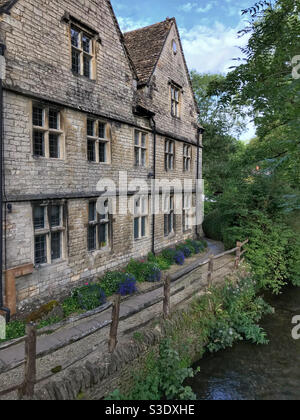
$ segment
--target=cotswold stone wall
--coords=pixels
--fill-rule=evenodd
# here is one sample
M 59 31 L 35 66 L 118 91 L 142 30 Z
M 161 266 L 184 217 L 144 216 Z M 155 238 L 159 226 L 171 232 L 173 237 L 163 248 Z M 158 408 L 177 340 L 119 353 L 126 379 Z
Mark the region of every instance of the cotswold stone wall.
M 121 267 L 132 259 L 146 256 L 151 249 L 152 217 L 148 219 L 147 237 L 134 242 L 133 214 L 117 215 L 113 218 L 110 249 L 103 251 L 87 252 L 88 202 L 95 194 L 98 181 L 108 177 L 117 183 L 120 171 L 127 171 L 129 184 L 135 177 L 149 183 L 153 169 L 153 134 L 149 118 L 137 117 L 133 112 L 137 94 L 135 73 L 131 66 L 116 22 L 108 0 L 80 0 L 75 2 L 70 0 L 20 0 L 14 4 L 9 14 L 0 14 L 0 37 L 6 45 L 6 78 L 4 82 L 4 135 L 6 215 L 4 249 L 5 270 L 34 262 L 34 235 L 32 207 L 37 200 L 46 200 L 51 204 L 53 197 L 64 201 L 66 214 L 63 258 L 55 263 L 34 268 L 33 273 L 16 279 L 17 303 L 20 312 L 27 312 L 46 301 L 63 298 L 75 287 L 100 276 L 106 271 Z M 189 142 L 195 142 L 197 117 L 181 54 L 173 58 L 169 56 L 171 39 L 176 36 L 174 26 L 157 70 L 155 97 L 158 127 L 162 130 L 172 132 L 175 138 L 184 136 Z M 61 159 L 38 158 L 33 156 L 32 125 L 32 109 L 35 102 L 48 107 L 55 106 L 60 110 L 64 153 Z M 95 42 L 95 81 L 74 75 L 71 70 L 71 51 L 70 26 L 61 18 L 67 13 L 78 21 L 94 30 L 100 37 L 100 42 Z M 87 161 L 87 117 L 104 120 L 109 125 L 111 161 L 107 164 L 91 163 Z M 183 172 L 183 141 L 175 141 L 175 169 L 169 172 L 165 171 L 164 161 L 165 135 L 157 135 L 157 178 L 171 180 L 175 179 L 196 178 L 197 160 L 197 147 L 192 145 L 192 167 L 190 172 Z M 195 235 L 196 228 L 183 232 L 182 216 L 177 216 L 174 235 L 165 238 L 163 228 L 164 218 L 162 214 L 156 217 L 155 234 L 155 246 L 157 251 Z M 178 80 L 187 89 L 182 98 L 182 119 L 175 124 L 171 123 L 168 77 Z M 136 127 L 148 133 L 147 148 L 147 163 L 145 168 L 135 167 L 134 156 L 134 131 Z M 202 155 L 200 150 L 200 172 Z

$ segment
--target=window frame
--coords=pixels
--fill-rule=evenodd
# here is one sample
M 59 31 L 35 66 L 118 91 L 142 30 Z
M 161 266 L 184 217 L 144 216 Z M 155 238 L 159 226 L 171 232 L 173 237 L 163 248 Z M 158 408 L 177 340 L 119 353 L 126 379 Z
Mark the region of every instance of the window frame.
M 191 230 L 191 227 L 189 221 L 190 216 L 192 207 L 192 203 L 193 197 L 192 193 L 183 193 L 183 206 L 182 219 L 183 229 L 183 233 L 187 232 Z
M 188 144 L 184 144 L 183 147 L 183 171 L 186 172 L 191 172 L 192 168 L 192 146 Z
M 167 237 L 166 238 L 170 236 L 175 235 L 176 231 L 175 210 L 175 196 L 174 192 L 169 194 L 164 195 L 164 237 Z M 168 204 L 166 206 L 166 200 L 168 200 Z M 170 228 L 171 225 L 171 230 Z
M 147 132 L 135 129 L 134 132 L 134 166 L 140 168 L 147 168 L 148 166 L 148 134 Z M 143 150 L 145 154 L 145 160 L 143 165 L 143 163 Z M 145 144 L 143 147 L 143 135 L 145 138 Z M 138 150 L 138 163 L 136 157 L 136 153 Z M 137 137 L 138 134 L 138 144 L 136 143 Z
M 70 34 L 71 54 L 71 69 L 72 73 L 76 76 L 80 76 L 85 78 L 88 80 L 95 80 L 96 78 L 95 61 L 96 63 L 96 54 L 95 50 L 96 50 L 95 44 L 96 42 L 95 35 L 91 33 L 86 29 L 82 28 L 80 25 L 71 23 L 69 27 Z M 73 66 L 73 54 L 74 50 L 79 56 L 79 71 L 76 71 Z M 89 52 L 85 51 L 83 44 L 83 37 L 86 36 L 90 41 L 90 48 Z M 78 44 L 76 47 L 73 43 L 72 30 L 76 31 L 78 34 Z M 84 61 L 85 57 L 89 59 L 89 74 L 88 77 L 85 73 L 85 66 Z
M 135 198 L 134 199 L 134 212 L 133 229 L 133 233 L 134 241 L 136 242 L 144 239 L 148 237 L 149 235 L 149 197 L 145 195 L 142 195 Z M 136 237 L 136 221 L 138 221 L 138 234 Z M 143 235 L 142 236 L 143 229 L 143 219 L 145 222 L 144 230 L 145 234 Z M 138 206 L 137 202 L 139 202 Z
M 171 110 L 171 114 L 173 118 L 177 118 L 180 119 L 181 111 L 181 88 L 177 86 L 173 83 L 171 83 L 170 86 Z
M 165 170 L 166 172 L 173 171 L 175 168 L 175 164 L 176 148 L 176 144 L 174 140 L 166 139 L 165 140 L 165 145 L 164 143 L 165 150 L 164 148 L 165 166 Z M 173 145 L 173 151 L 170 151 L 170 146 Z M 172 165 L 170 165 L 170 162 L 172 161 Z
M 32 124 L 32 156 L 37 159 L 41 158 L 54 160 L 59 161 L 63 161 L 65 158 L 65 138 L 63 126 L 63 111 L 55 106 L 45 105 L 40 103 L 32 102 L 32 116 L 31 120 Z M 42 154 L 35 153 L 35 134 L 37 133 L 42 134 L 43 138 L 42 149 L 43 150 Z M 51 135 L 57 136 L 58 140 L 58 147 L 57 145 L 58 156 L 52 157 L 51 154 Z M 34 109 L 38 109 L 42 110 L 42 125 L 35 125 L 34 116 Z M 50 128 L 50 112 L 57 112 L 57 128 Z
M 112 219 L 109 210 L 109 202 L 107 198 L 105 218 L 101 218 L 101 215 L 97 211 L 97 200 L 90 200 L 88 203 L 88 214 L 87 237 L 87 249 L 89 253 L 101 251 L 106 251 L 111 249 L 111 245 L 112 241 L 111 234 L 112 229 L 111 225 L 112 223 Z M 89 229 L 94 227 L 95 231 L 95 247 L 90 248 L 89 243 Z M 107 240 L 104 246 L 101 245 L 105 243 L 100 243 L 100 227 L 105 225 Z M 94 209 L 94 219 L 92 222 L 90 219 L 90 204 L 94 204 L 95 208 Z
M 93 118 L 87 117 L 86 127 L 87 147 L 87 161 L 90 163 L 94 163 L 106 165 L 111 165 L 111 147 L 110 130 L 110 126 L 106 121 Z M 90 161 L 89 156 L 89 144 L 91 141 L 94 145 L 94 153 L 95 159 Z M 105 145 L 105 151 L 106 161 L 104 162 L 100 160 L 100 144 Z M 104 126 L 104 132 L 105 138 L 99 137 L 99 128 L 102 123 Z M 89 134 L 88 126 L 89 122 L 93 122 L 93 136 Z
M 55 264 L 56 263 L 65 261 L 66 257 L 66 245 L 65 208 L 65 202 L 47 202 L 45 203 L 33 203 L 32 206 L 33 234 L 34 232 L 34 266 L 37 268 L 47 265 Z M 45 253 L 43 261 L 37 261 L 36 250 L 36 238 L 43 237 L 44 239 Z M 44 208 L 44 222 L 43 227 L 35 227 L 35 208 Z M 55 234 L 59 234 L 59 257 L 53 259 L 53 238 Z M 54 207 L 59 207 L 59 223 L 56 225 L 52 225 L 51 220 L 51 209 Z

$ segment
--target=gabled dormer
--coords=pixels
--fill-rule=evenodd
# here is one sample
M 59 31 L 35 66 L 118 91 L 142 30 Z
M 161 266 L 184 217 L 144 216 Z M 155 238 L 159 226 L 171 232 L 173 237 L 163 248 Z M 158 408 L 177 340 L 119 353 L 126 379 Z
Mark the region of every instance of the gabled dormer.
M 139 80 L 138 84 L 139 98 L 140 103 L 143 107 L 155 112 L 157 125 L 160 130 L 170 134 L 172 133 L 190 140 L 195 140 L 197 137 L 198 108 L 193 91 L 191 82 L 175 18 L 169 19 L 169 18 L 164 21 L 144 28 L 129 32 L 124 35 L 126 45 L 136 69 Z

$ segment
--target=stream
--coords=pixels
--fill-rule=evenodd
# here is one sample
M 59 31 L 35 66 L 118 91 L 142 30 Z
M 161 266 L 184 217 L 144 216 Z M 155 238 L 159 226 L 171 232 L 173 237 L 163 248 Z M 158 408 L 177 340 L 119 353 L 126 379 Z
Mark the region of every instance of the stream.
M 292 318 L 296 315 L 300 316 L 300 288 L 286 288 L 281 296 L 266 296 L 266 300 L 276 309 L 275 315 L 265 316 L 260 325 L 266 330 L 270 343 L 264 346 L 259 346 L 244 342 L 237 344 L 232 348 L 214 354 L 206 355 L 195 367 L 200 366 L 201 372 L 188 383 L 196 394 L 198 400 L 300 400 L 300 340 L 292 339 L 292 330 L 295 326 L 292 322 Z

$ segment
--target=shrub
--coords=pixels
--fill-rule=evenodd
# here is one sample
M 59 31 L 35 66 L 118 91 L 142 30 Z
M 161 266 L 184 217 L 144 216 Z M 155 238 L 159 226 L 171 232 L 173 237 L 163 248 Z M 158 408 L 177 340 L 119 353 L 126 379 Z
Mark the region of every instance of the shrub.
M 111 296 L 116 293 L 118 292 L 120 284 L 125 280 L 126 280 L 126 274 L 121 272 L 115 271 L 113 272 L 107 272 L 104 277 L 100 280 L 99 284 L 105 293 L 107 297 Z
M 171 266 L 172 264 L 166 259 L 161 255 L 158 255 L 156 259 L 156 263 L 160 269 L 160 270 L 165 271 L 163 270 L 168 270 Z
M 176 250 L 179 251 L 183 252 L 185 258 L 189 258 L 191 257 L 193 252 L 192 251 L 190 247 L 186 245 L 182 244 L 184 245 L 180 245 L 176 247 Z
M 120 296 L 124 296 L 131 295 L 137 292 L 136 283 L 136 279 L 131 275 L 125 275 L 125 279 L 120 283 L 118 293 L 122 295 Z
M 144 274 L 145 268 L 144 266 L 145 264 L 139 261 L 133 260 L 131 260 L 126 268 L 126 272 L 132 275 L 136 278 L 137 282 L 143 282 L 145 281 Z
M 89 311 L 97 308 L 103 305 L 106 301 L 106 297 L 105 293 L 101 287 L 97 283 L 92 285 L 87 285 L 78 289 L 74 290 L 72 295 L 77 301 L 80 308 Z
M 77 298 L 73 297 L 69 297 L 63 301 L 62 306 L 64 313 L 64 315 L 66 318 L 73 314 L 77 313 L 82 312 L 82 309 L 79 304 Z
M 167 260 L 170 265 L 174 264 L 174 258 L 176 254 L 176 249 L 170 248 L 168 248 L 162 252 L 162 256 L 163 256 L 165 260 Z
M 153 262 L 140 262 L 132 260 L 127 267 L 126 271 L 131 274 L 135 276 L 136 280 L 139 282 L 155 282 L 160 281 L 161 277 L 161 271 L 157 263 Z
M 224 222 L 223 217 L 221 212 L 217 210 L 214 210 L 214 211 L 206 215 L 206 216 L 203 223 L 203 229 L 206 235 L 206 237 L 219 241 L 223 241 L 223 232 Z
M 152 265 L 148 265 L 147 270 L 145 274 L 145 278 L 147 282 L 160 282 L 162 277 L 160 268 L 155 264 L 150 264 Z
M 168 270 L 174 261 L 172 259 L 172 263 L 169 262 L 162 254 L 157 256 L 156 257 L 153 253 L 149 253 L 147 258 L 148 262 L 153 263 L 155 263 L 162 271 L 167 270 Z
M 174 260 L 177 265 L 183 265 L 185 261 L 185 257 L 183 252 L 181 251 L 177 251 L 174 256 Z

